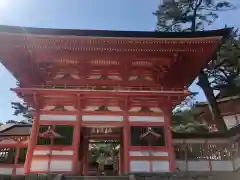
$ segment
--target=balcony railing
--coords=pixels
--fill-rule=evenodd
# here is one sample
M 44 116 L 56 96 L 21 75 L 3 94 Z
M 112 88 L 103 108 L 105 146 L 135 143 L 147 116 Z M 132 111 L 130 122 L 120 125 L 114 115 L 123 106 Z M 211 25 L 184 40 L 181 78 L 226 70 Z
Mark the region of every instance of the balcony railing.
M 188 91 L 186 89 L 182 88 L 170 88 L 155 86 L 156 87 L 138 86 L 133 87 L 131 86 L 116 86 L 112 85 L 108 86 L 104 85 L 78 85 L 80 86 L 74 85 L 56 85 L 44 84 L 42 85 L 35 85 L 30 87 L 32 88 L 51 89 L 70 89 L 74 90 L 91 91 L 113 91 L 117 92 L 124 91 L 138 91 L 145 92 L 143 91 L 150 92 L 148 91 L 155 92 L 162 92 L 183 93 L 188 93 Z

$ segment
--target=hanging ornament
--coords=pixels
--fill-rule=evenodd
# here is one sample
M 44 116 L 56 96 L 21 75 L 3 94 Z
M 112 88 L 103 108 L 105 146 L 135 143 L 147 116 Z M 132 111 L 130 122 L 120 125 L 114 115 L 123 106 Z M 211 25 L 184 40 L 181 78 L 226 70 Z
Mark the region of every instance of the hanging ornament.
M 140 135 L 140 140 L 144 140 L 148 142 L 150 146 L 151 145 L 154 144 L 152 143 L 158 140 L 161 136 L 160 134 L 155 132 L 151 127 L 148 127 L 146 132 Z
M 50 138 L 63 138 L 63 136 L 53 130 L 53 127 L 49 126 L 48 125 L 48 129 L 44 132 L 39 135 L 39 137 L 47 139 Z

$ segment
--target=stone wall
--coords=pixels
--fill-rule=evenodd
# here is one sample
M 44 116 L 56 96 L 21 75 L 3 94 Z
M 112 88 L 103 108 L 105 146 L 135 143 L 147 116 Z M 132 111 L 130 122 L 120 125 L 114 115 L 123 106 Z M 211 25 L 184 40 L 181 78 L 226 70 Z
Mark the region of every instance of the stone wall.
M 197 172 L 183 173 L 182 172 L 176 173 L 148 173 L 142 174 L 144 173 L 131 175 L 126 179 L 132 180 L 209 180 L 239 180 L 240 178 L 240 170 L 233 172 L 211 172 L 213 173 L 205 172 L 200 172 L 202 173 Z M 93 179 L 91 178 L 78 176 L 80 177 L 63 177 L 60 175 L 38 175 L 18 176 L 4 175 L 0 175 L 0 180 L 74 180 Z M 105 177 L 100 175 L 99 179 L 104 180 L 117 180 L 121 179 L 121 176 L 114 177 L 114 176 L 110 177 L 110 176 Z M 126 176 L 122 176 L 124 177 L 126 178 Z
M 62 175 L 60 173 L 59 175 L 53 174 L 47 174 L 49 175 L 45 174 L 38 175 L 32 174 L 30 174 L 25 176 L 23 175 L 0 175 L 0 180 L 62 180 L 64 179 Z
M 129 179 L 132 180 L 209 180 L 207 179 L 214 180 L 239 180 L 240 178 L 240 170 L 233 172 L 210 172 L 212 173 L 206 172 L 197 172 L 181 173 L 183 172 L 175 173 L 161 173 L 163 174 L 158 173 L 154 174 L 155 173 L 143 174 L 136 174 Z

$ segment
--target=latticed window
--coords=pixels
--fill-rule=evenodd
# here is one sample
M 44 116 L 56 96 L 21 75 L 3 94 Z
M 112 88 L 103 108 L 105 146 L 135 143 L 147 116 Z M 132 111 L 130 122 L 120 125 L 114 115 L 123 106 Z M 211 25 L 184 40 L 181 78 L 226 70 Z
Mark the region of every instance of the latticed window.
M 131 128 L 131 145 L 134 146 L 149 146 L 149 142 L 147 140 L 143 139 L 141 139 L 141 135 L 147 132 L 147 131 L 149 127 L 133 126 Z M 160 136 L 161 137 L 157 138 L 152 142 L 151 146 L 165 146 L 165 142 L 164 131 L 163 127 L 151 127 L 152 131 L 159 134 Z M 152 138 L 154 138 L 153 136 Z
M 176 159 L 181 160 L 185 160 L 186 159 L 185 156 L 186 156 L 185 153 L 185 146 L 181 145 L 183 144 L 177 144 L 179 145 L 174 145 L 175 155 Z
M 232 146 L 231 148 L 230 144 L 208 144 L 209 156 L 210 159 L 213 160 L 230 160 L 232 156 Z
M 53 145 L 54 144 L 55 145 L 72 145 L 73 135 L 73 128 L 74 130 L 73 126 L 62 125 L 62 126 L 60 125 L 56 125 L 54 129 L 56 133 L 60 134 L 63 137 L 59 138 L 55 138 L 54 141 Z
M 0 151 L 0 163 L 5 164 L 14 164 L 14 163 L 16 152 L 15 148 L 1 148 Z
M 51 143 L 51 139 L 49 134 L 49 136 L 41 137 L 41 133 L 42 134 L 46 132 L 50 129 L 51 129 L 52 134 L 51 134 L 53 138 L 53 145 L 72 145 L 73 135 L 73 126 L 63 125 L 49 126 L 45 125 L 47 126 L 40 126 L 39 130 L 38 145 L 50 145 Z
M 187 154 L 188 161 L 189 160 L 204 160 L 208 159 L 208 155 L 207 148 L 206 144 L 196 144 L 192 143 L 194 144 L 187 144 L 187 150 L 186 148 Z
M 27 149 L 28 148 L 20 148 L 19 151 L 19 155 L 17 163 L 20 164 L 24 164 L 26 159 Z

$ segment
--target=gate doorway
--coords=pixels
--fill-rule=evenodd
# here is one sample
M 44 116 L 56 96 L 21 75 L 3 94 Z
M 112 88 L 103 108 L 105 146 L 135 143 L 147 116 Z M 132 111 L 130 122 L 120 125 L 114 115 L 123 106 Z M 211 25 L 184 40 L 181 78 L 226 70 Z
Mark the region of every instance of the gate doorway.
M 82 168 L 83 175 L 92 176 L 112 176 L 121 174 L 121 170 L 123 165 L 123 158 L 122 127 L 110 127 L 106 128 L 84 127 L 83 132 L 83 141 L 85 145 L 85 149 L 83 153 Z
M 120 146 L 120 142 L 115 140 L 91 140 L 89 141 L 88 162 L 88 175 L 97 175 L 95 174 L 106 176 L 110 175 L 108 176 L 118 175 L 119 167 L 119 158 Z

